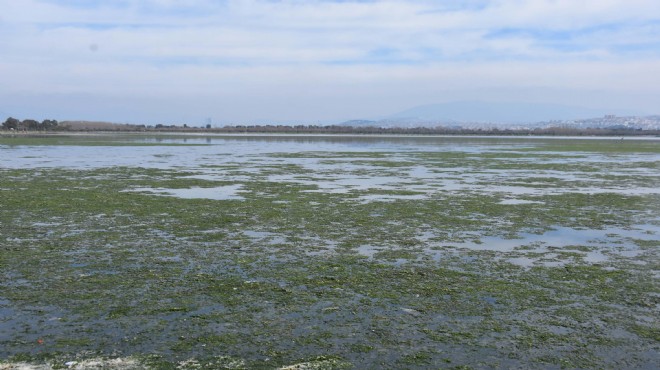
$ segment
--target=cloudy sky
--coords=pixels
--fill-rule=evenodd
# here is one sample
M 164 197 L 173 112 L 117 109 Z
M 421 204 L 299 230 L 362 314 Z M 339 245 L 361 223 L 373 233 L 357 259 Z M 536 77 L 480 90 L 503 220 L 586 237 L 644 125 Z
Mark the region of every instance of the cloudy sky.
M 422 0 L 363 1 L 334 0 L 0 0 L 0 117 L 105 120 L 136 123 L 186 123 L 199 126 L 211 117 L 214 124 L 268 122 L 324 123 L 349 119 L 382 117 L 417 105 L 466 100 L 494 102 L 540 102 L 596 108 L 628 109 L 647 114 L 660 112 L 660 0 Z

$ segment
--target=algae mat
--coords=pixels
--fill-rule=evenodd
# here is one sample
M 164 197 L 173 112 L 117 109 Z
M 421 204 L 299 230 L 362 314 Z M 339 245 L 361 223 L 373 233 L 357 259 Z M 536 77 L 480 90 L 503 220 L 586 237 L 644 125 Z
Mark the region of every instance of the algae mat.
M 0 368 L 383 368 L 654 368 L 659 361 L 660 140 L 537 139 L 533 138 L 166 136 L 107 135 L 75 137 L 0 137 L 0 323 Z

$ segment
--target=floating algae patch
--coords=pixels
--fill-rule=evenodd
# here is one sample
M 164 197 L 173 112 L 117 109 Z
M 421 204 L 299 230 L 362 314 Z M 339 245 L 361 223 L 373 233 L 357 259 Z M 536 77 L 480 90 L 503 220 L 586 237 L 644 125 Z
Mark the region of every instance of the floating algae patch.
M 134 359 L 140 368 L 632 368 L 653 368 L 658 361 L 657 325 L 660 197 L 647 189 L 658 188 L 659 143 L 645 143 L 637 153 L 634 144 L 592 140 L 580 151 L 581 141 L 494 138 L 352 139 L 293 138 L 287 139 L 213 137 L 186 140 L 209 145 L 180 147 L 144 138 L 151 146 L 97 146 L 74 160 L 59 160 L 81 150 L 62 145 L 0 147 L 21 163 L 0 169 L 0 363 L 61 368 L 106 359 Z M 612 192 L 585 193 L 591 189 L 616 189 Z M 165 143 L 185 143 L 182 138 L 169 138 Z

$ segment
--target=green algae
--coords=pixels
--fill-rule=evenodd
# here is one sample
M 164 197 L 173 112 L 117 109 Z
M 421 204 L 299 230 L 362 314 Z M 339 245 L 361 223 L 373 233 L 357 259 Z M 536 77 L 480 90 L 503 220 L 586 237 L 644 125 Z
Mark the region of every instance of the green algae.
M 434 191 L 424 199 L 360 202 L 359 195 L 418 195 L 418 191 L 372 189 L 344 192 L 318 192 L 316 185 L 269 180 L 268 175 L 315 176 L 299 164 L 253 164 L 263 171 L 244 174 L 242 200 L 183 199 L 130 191 L 136 188 L 211 188 L 240 182 L 191 178 L 198 171 L 128 167 L 74 170 L 62 169 L 0 169 L 0 265 L 3 277 L 0 289 L 1 356 L 13 361 L 39 362 L 90 351 L 96 356 L 141 356 L 144 365 L 159 368 L 191 367 L 287 368 L 407 367 L 557 366 L 576 367 L 615 367 L 631 360 L 618 352 L 635 353 L 635 364 L 643 366 L 655 360 L 648 353 L 657 347 L 657 240 L 633 238 L 632 242 L 648 251 L 635 263 L 615 259 L 593 264 L 575 261 L 596 247 L 579 246 L 552 251 L 564 265 L 521 267 L 507 262 L 506 257 L 544 258 L 534 245 L 512 252 L 467 249 L 460 244 L 476 240 L 483 245 L 493 236 L 516 240 L 522 232 L 542 233 L 557 226 L 598 230 L 649 223 L 649 212 L 657 218 L 658 195 L 588 194 L 570 192 L 525 197 L 543 203 L 504 205 L 500 193 Z M 480 168 L 495 169 L 499 162 L 520 157 L 455 153 L 402 153 L 406 160 L 392 165 L 387 153 L 368 154 L 382 162 L 362 161 L 366 154 L 315 152 L 271 155 L 275 158 L 344 158 L 374 174 L 448 159 L 462 166 L 478 160 Z M 529 177 L 527 181 L 549 186 L 566 187 L 567 182 Z M 360 253 L 363 246 L 373 246 L 376 252 L 368 256 Z M 516 163 L 519 169 L 538 170 L 534 164 Z M 427 258 L 428 249 L 440 252 L 440 258 Z M 624 175 L 600 180 L 620 183 Z M 563 171 L 584 171 L 567 165 Z M 551 156 L 545 144 L 542 156 Z

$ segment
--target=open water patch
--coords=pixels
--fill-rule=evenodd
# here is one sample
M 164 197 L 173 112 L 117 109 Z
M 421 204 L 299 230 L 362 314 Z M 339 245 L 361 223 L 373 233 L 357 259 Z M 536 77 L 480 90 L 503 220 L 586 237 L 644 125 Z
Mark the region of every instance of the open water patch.
M 473 241 L 458 243 L 446 243 L 448 247 L 476 251 L 491 251 L 503 253 L 510 257 L 505 258 L 508 262 L 525 267 L 529 267 L 540 264 L 546 266 L 559 266 L 569 263 L 574 263 L 576 258 L 586 263 L 602 263 L 609 262 L 615 259 L 635 259 L 645 252 L 638 246 L 638 241 L 652 241 L 657 240 L 660 226 L 650 225 L 636 225 L 629 228 L 575 229 L 567 227 L 555 227 L 551 230 L 540 233 L 519 233 L 517 238 L 505 238 L 492 236 L 482 237 L 477 241 Z M 437 253 L 437 249 L 431 252 Z
M 529 204 L 544 204 L 544 202 L 540 201 L 535 201 L 520 199 L 506 199 L 501 201 L 500 200 L 499 204 L 506 205 L 510 205 Z
M 373 201 L 388 202 L 394 202 L 398 200 L 423 200 L 427 198 L 427 194 L 369 194 L 365 195 L 361 195 L 359 199 L 362 203 L 375 202 Z
M 243 230 L 242 234 L 254 241 L 261 242 L 261 243 L 265 242 L 269 244 L 282 244 L 286 242 L 286 237 L 279 234 L 265 231 Z
M 482 237 L 479 242 L 468 242 L 457 244 L 455 246 L 478 250 L 487 250 L 505 252 L 513 251 L 521 247 L 534 245 L 539 246 L 548 246 L 559 248 L 581 245 L 599 246 L 616 244 L 619 245 L 623 244 L 627 245 L 631 248 L 638 248 L 631 240 L 632 238 L 642 240 L 656 240 L 659 227 L 654 225 L 641 225 L 635 227 L 627 228 L 577 229 L 566 227 L 554 227 L 550 230 L 542 233 L 519 233 L 518 238 L 510 239 L 498 237 Z
M 222 200 L 244 200 L 244 198 L 237 193 L 242 189 L 243 185 L 239 184 L 216 187 L 205 188 L 199 187 L 194 187 L 177 189 L 169 188 L 153 188 L 145 187 L 135 188 L 128 190 L 132 192 L 149 193 L 161 196 L 168 196 L 186 199 L 199 199 Z

